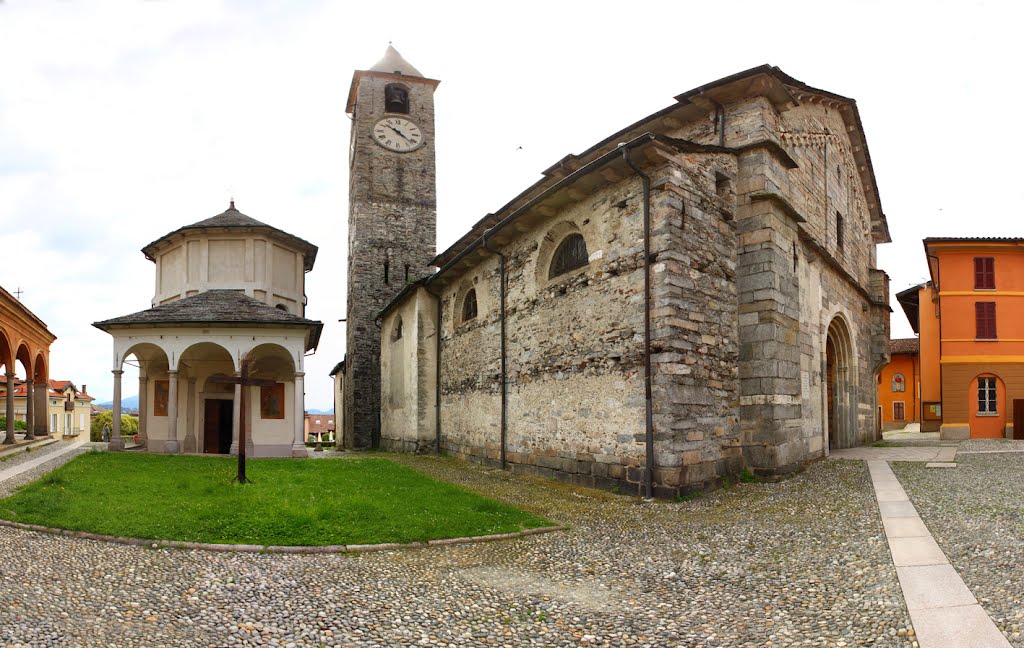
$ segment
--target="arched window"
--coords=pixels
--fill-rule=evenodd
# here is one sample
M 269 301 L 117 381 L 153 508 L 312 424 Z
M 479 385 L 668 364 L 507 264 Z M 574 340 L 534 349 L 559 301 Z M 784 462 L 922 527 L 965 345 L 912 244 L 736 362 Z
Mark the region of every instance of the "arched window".
M 465 322 L 476 318 L 478 311 L 475 289 L 470 289 L 466 294 L 463 301 L 462 310 L 462 321 Z
M 282 304 L 276 304 L 275 308 L 286 313 L 290 312 L 289 311 L 286 305 Z
M 391 340 L 396 341 L 402 338 L 403 332 L 403 325 L 401 317 L 397 317 L 392 331 Z
M 551 279 L 587 265 L 589 257 L 585 241 L 582 235 L 578 233 L 572 233 L 561 242 L 553 255 L 548 278 Z
M 893 375 L 892 382 L 892 392 L 905 392 L 905 379 L 903 374 L 898 373 Z
M 385 112 L 407 114 L 410 112 L 409 107 L 409 93 L 407 88 L 400 84 L 395 83 L 389 84 L 385 87 Z

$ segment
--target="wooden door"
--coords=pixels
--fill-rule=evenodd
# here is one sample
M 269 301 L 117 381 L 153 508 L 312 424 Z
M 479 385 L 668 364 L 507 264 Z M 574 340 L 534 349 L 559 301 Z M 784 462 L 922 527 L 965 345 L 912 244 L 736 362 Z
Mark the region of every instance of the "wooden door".
M 1013 399 L 1013 439 L 1024 439 L 1024 399 Z
M 204 453 L 211 453 L 215 454 L 219 453 L 219 442 L 221 422 L 220 421 L 220 401 L 215 399 L 204 400 L 205 404 L 204 409 L 205 414 L 204 423 L 204 440 L 203 449 Z

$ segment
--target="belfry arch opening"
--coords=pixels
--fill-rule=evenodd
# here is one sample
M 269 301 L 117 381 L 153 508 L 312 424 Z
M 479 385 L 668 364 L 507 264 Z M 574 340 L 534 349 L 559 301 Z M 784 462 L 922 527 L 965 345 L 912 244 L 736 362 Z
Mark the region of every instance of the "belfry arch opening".
M 825 397 L 827 429 L 827 440 L 829 449 L 849 448 L 856 445 L 856 417 L 855 378 L 856 374 L 852 340 L 848 327 L 844 320 L 837 316 L 830 322 L 825 343 Z

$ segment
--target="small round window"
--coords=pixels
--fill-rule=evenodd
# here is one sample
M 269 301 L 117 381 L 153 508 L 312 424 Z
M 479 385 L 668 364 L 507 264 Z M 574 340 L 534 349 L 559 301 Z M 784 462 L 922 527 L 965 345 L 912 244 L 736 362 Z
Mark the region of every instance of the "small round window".
M 568 236 L 560 243 L 553 256 L 548 278 L 551 279 L 587 265 L 589 257 L 585 241 L 582 235 L 578 233 L 573 233 Z

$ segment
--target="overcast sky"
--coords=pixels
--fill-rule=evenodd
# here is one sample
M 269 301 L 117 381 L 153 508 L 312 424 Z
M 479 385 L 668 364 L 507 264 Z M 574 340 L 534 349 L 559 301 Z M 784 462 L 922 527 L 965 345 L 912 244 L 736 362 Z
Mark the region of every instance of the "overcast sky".
M 149 308 L 154 290 L 154 267 L 138 250 L 177 227 L 219 214 L 233 195 L 241 212 L 319 245 L 316 267 L 307 275 L 308 317 L 326 323 L 319 350 L 306 360 L 307 408 L 332 407 L 329 372 L 344 354 L 345 281 L 349 120 L 343 110 L 353 71 L 370 67 L 382 56 L 389 41 L 426 76 L 442 80 L 437 92 L 438 249 L 445 249 L 483 215 L 497 209 L 539 178 L 543 168 L 668 105 L 675 94 L 766 62 L 811 85 L 857 99 L 893 243 L 879 247 L 879 265 L 890 274 L 893 293 L 927 278 L 921 240 L 925 236 L 1023 235 L 1019 151 L 1023 150 L 1020 17 L 1013 2 L 635 2 L 606 9 L 598 2 L 434 3 L 416 2 L 238 1 L 62 2 L 0 0 L 0 247 L 8 256 L 0 265 L 0 286 L 24 291 L 22 299 L 59 338 L 51 348 L 51 377 L 71 380 L 103 401 L 111 397 L 112 340 L 90 323 Z M 913 335 L 893 297 L 892 337 Z M 136 393 L 129 372 L 124 396 Z

